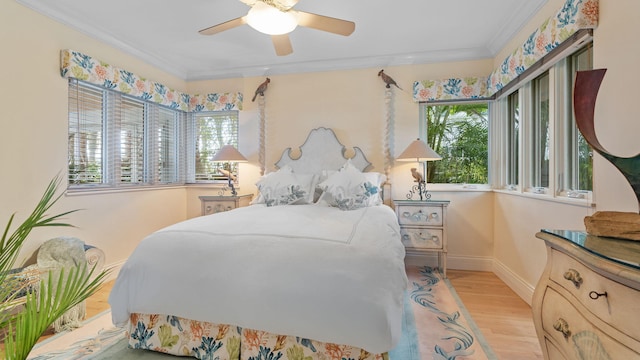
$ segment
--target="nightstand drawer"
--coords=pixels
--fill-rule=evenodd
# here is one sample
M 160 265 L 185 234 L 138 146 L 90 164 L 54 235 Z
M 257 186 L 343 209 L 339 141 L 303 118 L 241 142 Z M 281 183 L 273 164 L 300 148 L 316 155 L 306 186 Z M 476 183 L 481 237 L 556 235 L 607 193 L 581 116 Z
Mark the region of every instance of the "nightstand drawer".
M 202 215 L 208 215 L 231 210 L 241 207 L 249 205 L 253 195 L 248 193 L 247 195 L 227 196 L 200 196 L 201 203 L 201 207 Z
M 401 227 L 400 231 L 402 242 L 406 248 L 427 249 L 443 249 L 443 229 L 417 228 L 413 228 Z
M 203 209 L 203 215 L 207 215 L 220 212 L 227 211 L 231 210 L 236 208 L 236 201 L 203 201 L 202 205 Z
M 441 206 L 428 206 L 406 205 L 402 205 L 398 207 L 398 216 L 400 225 L 415 225 L 438 226 L 443 226 L 443 211 Z

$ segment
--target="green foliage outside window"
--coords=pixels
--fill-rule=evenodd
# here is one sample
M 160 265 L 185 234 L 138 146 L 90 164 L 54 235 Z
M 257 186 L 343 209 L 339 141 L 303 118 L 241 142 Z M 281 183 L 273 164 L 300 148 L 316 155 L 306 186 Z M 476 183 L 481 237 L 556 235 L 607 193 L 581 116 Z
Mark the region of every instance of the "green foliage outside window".
M 427 182 L 432 183 L 455 183 L 488 184 L 488 103 L 474 103 L 472 104 L 427 105 L 424 112 L 425 116 L 427 133 L 427 142 L 443 159 L 439 161 L 431 161 L 427 163 Z

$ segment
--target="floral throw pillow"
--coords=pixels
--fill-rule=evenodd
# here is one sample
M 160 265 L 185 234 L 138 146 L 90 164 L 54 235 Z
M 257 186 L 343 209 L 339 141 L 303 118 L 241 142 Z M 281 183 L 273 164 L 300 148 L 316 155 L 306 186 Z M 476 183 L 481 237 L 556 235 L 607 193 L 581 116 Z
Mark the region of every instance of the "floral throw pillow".
M 377 205 L 382 203 L 380 195 L 380 186 L 383 181 L 384 175 L 377 173 L 370 173 L 373 175 L 367 175 L 356 168 L 351 163 L 347 163 L 342 169 L 332 174 L 324 181 L 320 185 L 324 192 L 319 201 L 328 205 L 337 207 L 342 210 L 352 210 L 364 207 Z
M 315 186 L 315 175 L 311 174 L 296 174 L 288 167 L 284 167 L 276 172 L 264 177 L 256 184 L 264 203 L 268 206 L 308 204 L 313 202 L 313 198 Z

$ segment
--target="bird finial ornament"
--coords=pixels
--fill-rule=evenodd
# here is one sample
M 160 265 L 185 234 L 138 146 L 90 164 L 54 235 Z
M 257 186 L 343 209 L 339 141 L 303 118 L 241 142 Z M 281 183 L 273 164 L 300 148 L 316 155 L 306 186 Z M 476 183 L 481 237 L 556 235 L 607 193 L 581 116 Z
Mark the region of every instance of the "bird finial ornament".
M 423 176 L 419 171 L 418 173 L 417 168 L 410 168 L 413 179 L 414 177 L 414 182 L 421 183 L 423 180 Z
M 391 86 L 392 85 L 397 86 L 396 87 L 401 90 L 403 89 L 399 87 L 393 78 L 392 78 L 383 72 L 385 71 L 383 69 L 379 71 L 378 74 L 386 84 L 386 88 L 390 88 Z
M 267 77 L 265 81 L 258 86 L 258 87 L 255 91 L 254 98 L 253 96 L 252 101 L 253 103 L 258 95 L 264 96 L 264 93 L 267 89 L 269 82 L 270 84 L 270 79 Z

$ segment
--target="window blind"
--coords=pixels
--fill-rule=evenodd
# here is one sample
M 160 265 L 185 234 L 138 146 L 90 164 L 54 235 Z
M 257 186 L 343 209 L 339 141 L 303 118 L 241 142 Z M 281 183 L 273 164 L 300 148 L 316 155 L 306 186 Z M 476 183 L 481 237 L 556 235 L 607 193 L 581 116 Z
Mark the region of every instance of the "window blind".
M 226 178 L 219 170 L 229 166 L 228 170 L 237 175 L 237 163 L 214 163 L 210 160 L 220 148 L 225 145 L 232 145 L 237 147 L 238 131 L 238 120 L 237 111 L 230 111 L 228 112 L 209 112 L 197 113 L 194 115 L 195 127 L 195 181 L 205 181 L 226 180 Z
M 68 180 L 70 185 L 93 185 L 102 184 L 104 179 L 103 144 L 103 133 L 105 128 L 104 119 L 104 98 L 102 90 L 89 86 L 80 86 L 77 80 L 70 80 L 69 87 L 68 165 L 69 169 Z

